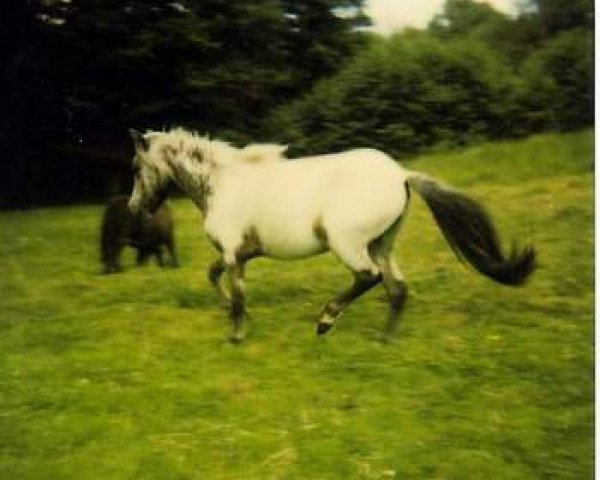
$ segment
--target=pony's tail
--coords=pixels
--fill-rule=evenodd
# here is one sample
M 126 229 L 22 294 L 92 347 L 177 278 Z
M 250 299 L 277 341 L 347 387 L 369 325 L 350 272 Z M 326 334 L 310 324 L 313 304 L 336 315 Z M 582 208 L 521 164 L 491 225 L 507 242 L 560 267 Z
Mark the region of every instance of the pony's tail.
M 444 236 L 459 260 L 465 261 L 482 274 L 501 284 L 516 286 L 523 284 L 536 267 L 536 251 L 532 245 L 519 250 L 514 243 L 509 254 L 505 255 L 502 250 L 498 234 L 489 215 L 479 203 L 457 191 L 442 185 L 423 174 L 410 172 L 407 179 L 408 185 L 418 193 L 427 204 Z

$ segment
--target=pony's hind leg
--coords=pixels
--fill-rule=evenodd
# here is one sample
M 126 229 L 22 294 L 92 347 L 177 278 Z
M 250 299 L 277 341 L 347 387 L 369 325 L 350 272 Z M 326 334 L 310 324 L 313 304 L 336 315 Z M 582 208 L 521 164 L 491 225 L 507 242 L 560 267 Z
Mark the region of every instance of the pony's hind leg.
M 161 247 L 162 246 L 156 246 L 155 250 L 153 252 L 156 258 L 157 265 L 163 269 L 165 265 L 163 255 L 163 251 Z
M 137 266 L 141 266 L 146 265 L 151 254 L 151 253 L 147 248 L 143 247 L 138 247 L 136 257 L 136 264 Z
M 230 282 L 231 297 L 229 310 L 231 319 L 233 323 L 233 329 L 229 338 L 232 343 L 239 343 L 245 338 L 246 334 L 245 321 L 247 315 L 245 305 L 244 278 L 245 262 L 237 261 L 231 264 L 226 264 L 226 268 Z
M 394 339 L 398 326 L 401 312 L 406 301 L 408 289 L 400 271 L 392 258 L 382 259 L 380 266 L 382 270 L 383 280 L 383 284 L 389 303 L 389 314 L 387 326 L 383 338 L 385 342 L 390 342 Z
M 113 245 L 103 246 L 102 257 L 103 270 L 102 271 L 103 274 L 108 274 L 117 273 L 122 271 L 122 267 L 120 259 L 123 246 L 119 244 Z
M 397 222 L 383 235 L 371 244 L 369 248 L 371 255 L 381 271 L 383 279 L 383 284 L 389 303 L 389 312 L 388 321 L 383 339 L 386 343 L 393 340 L 397 330 L 401 312 L 406 301 L 408 289 L 401 271 L 397 265 L 392 255 L 392 251 L 394 240 L 403 219 L 399 218 Z
M 347 289 L 326 303 L 317 322 L 317 334 L 322 335 L 329 331 L 347 306 L 363 294 L 378 284 L 381 280 L 382 276 L 377 266 L 370 257 L 367 248 L 365 247 L 353 252 L 351 249 L 337 248 L 331 248 L 352 271 L 354 276 L 354 283 Z
M 221 277 L 225 270 L 226 269 L 223 257 L 220 257 L 210 265 L 208 272 L 208 278 L 211 284 L 215 289 L 219 297 L 220 302 L 223 308 L 230 309 L 231 299 L 229 293 L 224 287 L 221 282 Z

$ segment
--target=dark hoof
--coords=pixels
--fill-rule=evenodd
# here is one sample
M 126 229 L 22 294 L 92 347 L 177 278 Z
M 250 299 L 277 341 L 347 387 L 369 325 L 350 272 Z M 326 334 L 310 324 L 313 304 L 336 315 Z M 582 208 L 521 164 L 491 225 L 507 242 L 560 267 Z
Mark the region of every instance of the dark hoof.
M 317 324 L 317 334 L 319 335 L 323 335 L 329 331 L 332 327 L 333 325 L 329 323 L 321 323 L 321 322 Z

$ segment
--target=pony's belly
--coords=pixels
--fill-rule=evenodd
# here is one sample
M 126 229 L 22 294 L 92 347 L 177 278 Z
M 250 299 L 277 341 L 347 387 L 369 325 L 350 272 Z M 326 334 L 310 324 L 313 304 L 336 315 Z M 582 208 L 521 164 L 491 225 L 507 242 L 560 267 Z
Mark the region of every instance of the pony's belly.
M 326 251 L 327 249 L 322 243 L 315 239 L 313 242 L 289 242 L 267 243 L 262 245 L 264 254 L 270 257 L 281 259 L 289 259 L 302 258 L 322 253 Z
M 312 232 L 306 230 L 301 233 L 283 229 L 284 230 L 278 232 L 260 231 L 260 228 L 258 232 L 263 253 L 268 256 L 275 258 L 286 259 L 301 258 L 325 252 L 327 249 L 325 244 Z

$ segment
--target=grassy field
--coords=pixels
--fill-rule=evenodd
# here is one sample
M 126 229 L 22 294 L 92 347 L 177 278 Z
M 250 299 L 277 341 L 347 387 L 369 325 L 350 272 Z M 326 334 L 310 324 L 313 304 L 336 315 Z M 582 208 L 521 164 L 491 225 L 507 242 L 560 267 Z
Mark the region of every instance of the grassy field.
M 230 327 L 204 274 L 214 254 L 201 232 L 199 215 L 188 200 L 173 201 L 182 268 L 164 271 L 153 265 L 138 270 L 128 252 L 124 274 L 99 276 L 97 242 L 101 205 L 0 213 L 0 480 L 206 479 L 210 480 L 329 479 L 590 479 L 593 469 L 593 134 L 589 131 L 566 135 L 544 135 L 517 142 L 487 144 L 463 151 L 420 158 L 410 165 L 464 189 L 488 207 L 505 237 L 536 243 L 540 267 L 528 285 L 518 289 L 495 285 L 457 262 L 416 194 L 395 253 L 412 289 L 396 343 L 386 346 L 377 341 L 387 318 L 380 287 L 354 303 L 327 338 L 316 338 L 314 322 L 322 303 L 350 281 L 349 273 L 330 255 L 289 263 L 260 259 L 249 264 L 247 279 L 248 302 L 252 318 L 247 342 L 236 347 L 225 341 Z

